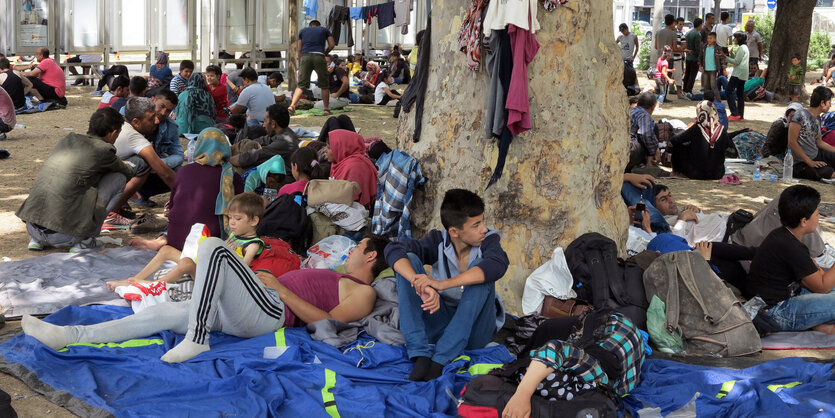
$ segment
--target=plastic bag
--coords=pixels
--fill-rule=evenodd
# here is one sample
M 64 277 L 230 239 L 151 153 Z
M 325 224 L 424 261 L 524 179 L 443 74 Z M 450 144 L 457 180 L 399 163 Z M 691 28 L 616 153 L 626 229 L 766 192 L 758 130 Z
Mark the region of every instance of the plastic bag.
M 354 241 L 344 236 L 338 235 L 333 235 L 323 239 L 308 249 L 308 256 L 301 264 L 302 269 L 332 269 L 343 264 L 347 258 L 348 254 L 356 245 Z
M 573 282 L 573 278 L 567 265 L 562 247 L 557 247 L 553 252 L 550 260 L 535 270 L 526 280 L 522 300 L 522 310 L 524 315 L 536 314 L 540 312 L 544 298 L 547 295 L 563 300 L 576 298 L 576 294 L 572 288 Z
M 131 306 L 135 314 L 148 307 L 158 304 L 170 301 L 169 295 L 167 291 L 169 284 L 163 281 L 154 281 L 150 282 L 133 283 L 129 285 L 116 287 L 114 291 L 120 296 L 131 302 Z
M 647 311 L 647 326 L 651 341 L 655 344 L 659 351 L 672 354 L 679 354 L 684 351 L 683 340 L 678 332 L 671 333 L 667 331 L 666 324 L 666 306 L 664 302 L 654 294 Z

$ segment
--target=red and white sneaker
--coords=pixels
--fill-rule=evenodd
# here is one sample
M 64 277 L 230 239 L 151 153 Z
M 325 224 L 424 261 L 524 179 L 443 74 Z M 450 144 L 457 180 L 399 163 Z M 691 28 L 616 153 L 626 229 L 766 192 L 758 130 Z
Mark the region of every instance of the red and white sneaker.
M 125 217 L 118 214 L 112 211 L 105 220 L 102 225 L 101 232 L 107 232 L 117 230 L 128 230 L 130 227 L 131 221 Z

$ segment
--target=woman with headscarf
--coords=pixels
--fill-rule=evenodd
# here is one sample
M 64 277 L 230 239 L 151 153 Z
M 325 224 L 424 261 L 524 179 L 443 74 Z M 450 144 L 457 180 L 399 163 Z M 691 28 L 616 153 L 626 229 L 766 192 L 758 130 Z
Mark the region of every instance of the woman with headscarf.
M 245 192 L 259 192 L 261 195 L 264 188 L 268 188 L 276 190 L 280 189 L 285 184 L 286 170 L 285 161 L 281 155 L 275 155 L 265 162 L 259 165 L 246 177 L 245 184 Z
M 359 196 L 354 199 L 370 210 L 376 199 L 378 179 L 376 167 L 367 156 L 364 138 L 357 133 L 346 130 L 335 130 L 329 133 L 329 143 L 325 150 L 329 161 L 333 164 L 331 168 L 331 178 L 356 182 L 359 186 L 361 191 Z
M 766 136 L 765 152 L 765 156 L 778 156 L 782 157 L 786 152 L 787 148 L 789 122 L 796 111 L 803 109 L 801 103 L 791 102 L 782 116 L 773 122 Z
M 364 95 L 373 94 L 379 81 L 382 81 L 378 79 L 380 71 L 378 64 L 370 60 L 366 65 L 367 71 L 361 83 L 362 85 L 358 87 L 358 91 L 360 95 Z
M 168 85 L 173 77 L 173 73 L 168 64 L 169 54 L 163 51 L 160 51 L 157 56 L 157 61 L 150 69 L 150 75 L 148 79 L 148 91 Z
M 657 61 L 656 67 L 656 71 L 654 79 L 656 83 L 656 87 L 658 98 L 658 102 L 659 106 L 663 103 L 668 91 L 669 85 L 674 83 L 674 80 L 670 77 L 668 72 L 669 66 L 668 58 L 671 56 L 672 52 L 670 45 L 666 45 Z
M 215 122 L 216 108 L 212 96 L 206 89 L 206 82 L 201 72 L 195 72 L 189 80 L 187 88 L 178 97 L 178 103 L 176 109 L 176 121 L 179 128 L 179 134 L 192 134 L 199 133 L 205 129 L 213 126 Z
M 672 161 L 673 175 L 681 175 L 691 179 L 708 180 L 716 180 L 721 179 L 725 172 L 724 164 L 725 158 L 725 150 L 731 143 L 726 130 L 720 122 L 714 104 L 708 101 L 702 101 L 697 104 L 697 121 L 686 130 L 676 135 L 671 139 L 672 147 Z
M 244 192 L 244 183 L 229 162 L 231 152 L 227 137 L 218 128 L 208 128 L 201 132 L 195 145 L 194 162 L 183 166 L 177 171 L 167 207 L 169 223 L 166 238 L 162 237 L 155 240 L 144 240 L 138 239 L 131 241 L 130 246 L 158 250 L 166 244 L 181 250 L 193 224 L 200 223 L 206 225 L 211 232 L 211 236 L 225 238 L 222 215 L 228 201 L 235 195 Z

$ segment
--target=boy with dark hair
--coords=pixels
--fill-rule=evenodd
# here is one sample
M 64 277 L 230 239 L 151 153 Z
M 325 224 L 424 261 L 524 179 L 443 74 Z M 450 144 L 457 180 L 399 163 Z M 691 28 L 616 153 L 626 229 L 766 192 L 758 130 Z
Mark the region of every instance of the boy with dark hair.
M 223 123 L 227 120 L 229 115 L 228 102 L 228 97 L 226 85 L 226 75 L 222 73 L 221 67 L 214 65 L 210 65 L 206 67 L 205 75 L 207 83 L 206 88 L 213 98 L 216 110 L 216 123 Z
M 819 209 L 820 195 L 814 188 L 803 185 L 796 185 L 786 189 L 781 193 L 778 203 L 778 211 L 782 225 L 767 236 L 757 250 L 751 264 L 746 289 L 749 297 L 759 296 L 766 302 L 766 313 L 786 331 L 801 331 L 809 329 L 835 335 L 835 295 L 832 291 L 835 286 L 835 268 L 824 272 L 811 257 L 809 250 L 802 240 L 803 236 L 816 231 L 820 217 Z
M 129 95 L 125 97 L 121 97 L 112 102 L 111 106 L 119 112 L 124 107 L 130 97 L 145 97 L 146 89 L 147 91 L 148 82 L 146 78 L 142 76 L 135 76 L 130 79 L 129 88 Z
M 797 102 L 803 91 L 803 87 L 805 78 L 805 72 L 801 64 L 801 55 L 796 53 L 791 58 L 792 65 L 788 71 L 788 88 L 791 102 Z
M 702 47 L 699 56 L 699 69 L 702 73 L 702 87 L 705 92 L 710 90 L 714 92 L 714 95 L 717 100 L 721 100 L 718 84 L 718 76 L 724 69 L 722 68 L 724 55 L 721 49 L 716 43 L 716 32 L 710 32 L 707 36 L 707 42 Z
M 171 80 L 169 88 L 171 91 L 178 95 L 183 92 L 186 88 L 189 80 L 195 68 L 194 62 L 190 60 L 183 60 L 180 64 L 179 69 L 179 73 Z
M 96 245 L 94 237 L 98 236 L 107 214 L 116 210 L 127 180 L 135 173 L 117 155 L 113 144 L 123 128 L 124 119 L 113 108 L 103 108 L 94 112 L 90 119 L 87 135 L 70 133 L 58 142 L 38 174 L 25 201 L 15 214 L 25 222 L 30 236 L 29 250 L 40 250 L 47 246 L 58 248 L 71 247 L 70 252 L 76 252 Z
M 416 363 L 409 379 L 413 381 L 428 381 L 440 376 L 444 367 L 465 350 L 484 347 L 503 323 L 504 310 L 495 291 L 495 282 L 503 277 L 510 262 L 501 246 L 497 231 L 487 228 L 484 222 L 484 203 L 477 194 L 461 189 L 451 189 L 445 195 L 439 211 L 444 231 L 433 230 L 420 239 L 403 238 L 389 245 L 386 251 L 386 259 L 396 272 L 401 331 L 404 337 L 409 358 Z M 432 277 L 426 276 L 426 264 L 432 264 Z
M 246 108 L 247 122 L 248 125 L 261 125 L 264 121 L 264 115 L 268 107 L 276 103 L 271 88 L 264 84 L 258 83 L 258 75 L 256 71 L 250 67 L 246 67 L 240 72 L 240 76 L 243 82 L 244 88 L 238 95 L 237 101 L 230 107 L 230 111 L 233 115 L 242 113 Z
M 111 342 L 149 336 L 164 330 L 170 330 L 186 336 L 183 340 L 161 357 L 162 361 L 173 363 L 186 361 L 210 349 L 210 332 L 221 332 L 243 338 L 252 338 L 285 327 L 303 326 L 324 319 L 332 319 L 347 323 L 360 320 L 372 312 L 376 299 L 376 292 L 371 284 L 384 267 L 383 253 L 387 242 L 385 238 L 373 235 L 363 239 L 350 253 L 345 261 L 345 274 L 330 270 L 310 269 L 290 271 L 278 277 L 264 270 L 255 273 L 218 238 L 210 237 L 201 242 L 198 251 L 195 282 L 191 300 L 187 302 L 167 302 L 151 306 L 137 313 L 117 320 L 91 325 L 62 327 L 50 324 L 29 316 L 23 317 L 22 326 L 25 333 L 56 350 L 76 342 Z
M 630 172 L 633 168 L 643 164 L 652 165 L 656 165 L 656 161 L 660 158 L 660 149 L 658 145 L 658 140 L 655 130 L 655 123 L 652 117 L 657 101 L 657 97 L 655 93 L 648 91 L 640 94 L 636 106 L 630 109 L 630 140 L 629 145 L 630 153 L 630 157 L 627 165 L 626 172 Z
M 810 98 L 810 107 L 806 109 L 797 109 L 789 122 L 788 139 L 788 146 L 792 152 L 795 162 L 793 173 L 796 178 L 813 180 L 830 179 L 835 178 L 835 148 L 821 139 L 820 116 L 828 112 L 830 108 L 833 93 L 828 87 L 819 86 L 814 89 Z
M 240 167 L 247 169 L 261 164 L 277 155 L 281 155 L 284 161 L 289 161 L 291 156 L 298 148 L 299 139 L 289 127 L 290 117 L 288 109 L 278 104 L 273 104 L 266 109 L 263 126 L 267 134 L 253 140 L 260 145 L 260 149 L 251 150 L 232 156 L 230 161 L 233 166 Z
M 130 90 L 130 81 L 127 77 L 117 76 L 113 80 L 109 87 L 109 90 L 103 94 L 99 104 L 98 103 L 97 109 L 101 109 L 107 107 L 113 107 L 112 105 L 119 99 L 128 97 Z

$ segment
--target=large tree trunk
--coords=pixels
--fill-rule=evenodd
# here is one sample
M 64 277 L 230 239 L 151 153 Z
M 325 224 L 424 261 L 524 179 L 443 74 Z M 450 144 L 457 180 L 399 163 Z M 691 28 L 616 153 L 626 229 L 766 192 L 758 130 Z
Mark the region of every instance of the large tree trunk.
M 653 78 L 656 70 L 656 64 L 659 57 L 658 51 L 655 47 L 655 42 L 656 36 L 659 30 L 665 27 L 664 20 L 664 0 L 654 0 L 653 6 L 652 23 L 652 38 L 650 46 L 650 61 L 647 73 L 651 79 Z
M 539 6 L 538 16 L 542 29 L 535 34 L 542 48 L 528 67 L 530 102 L 533 130 L 523 133 L 512 143 L 502 179 L 484 192 L 498 153 L 496 143 L 485 138 L 485 104 L 489 88 L 486 71 L 474 73 L 466 67 L 465 55 L 458 50 L 458 34 L 469 0 L 435 0 L 433 4 L 431 55 L 421 138 L 416 144 L 411 140 L 414 129 L 414 112 L 401 114 L 398 129 L 398 146 L 419 159 L 428 183 L 414 198 L 412 219 L 417 237 L 430 228 L 440 228 L 439 209 L 444 192 L 453 188 L 467 188 L 482 195 L 487 205 L 486 222 L 501 231 L 502 244 L 512 264 L 497 288 L 510 312 L 519 313 L 525 279 L 531 271 L 546 261 L 556 246 L 564 247 L 584 232 L 597 231 L 624 245 L 628 220 L 626 208 L 619 194 L 628 152 L 628 104 L 621 83 L 623 66 L 619 51 L 609 31 L 612 15 L 612 3 L 608 0 L 571 1 L 549 14 Z
M 792 55 L 799 53 L 805 71 L 807 54 L 809 46 L 813 14 L 816 0 L 795 0 L 791 1 L 778 2 L 771 44 L 768 54 L 768 68 L 765 85 L 765 89 L 773 92 L 779 97 L 787 96 L 787 87 L 788 83 L 787 74 L 791 64 Z
M 298 29 L 299 0 L 289 0 L 288 13 L 290 17 L 288 22 L 289 42 L 289 46 L 286 59 L 287 65 L 287 73 L 288 90 L 292 93 L 295 89 L 297 84 L 297 69 L 299 64 L 298 59 L 298 41 L 297 43 L 299 28 Z
M 714 0 L 714 4 L 713 11 L 715 18 L 716 22 L 720 22 L 721 8 L 721 0 Z

